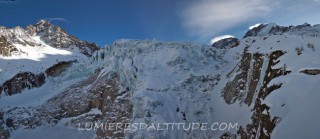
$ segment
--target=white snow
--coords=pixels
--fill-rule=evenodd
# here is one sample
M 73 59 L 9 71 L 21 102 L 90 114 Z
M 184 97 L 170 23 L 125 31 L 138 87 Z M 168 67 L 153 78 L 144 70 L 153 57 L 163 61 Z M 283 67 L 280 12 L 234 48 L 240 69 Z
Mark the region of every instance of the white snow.
M 59 126 L 55 126 L 53 127 L 49 126 L 45 126 L 41 127 L 31 130 L 27 130 L 19 129 L 11 134 L 11 139 L 47 139 L 93 139 L 95 135 L 95 133 L 92 129 L 92 131 L 83 130 L 81 131 L 75 128 L 71 128 L 66 126 L 61 125 Z
M 43 72 L 48 68 L 56 64 L 60 61 L 71 61 L 75 60 L 82 61 L 87 61 L 88 59 L 87 57 L 80 53 L 76 50 L 60 49 L 52 47 L 46 44 L 40 40 L 38 36 L 33 37 L 33 39 L 39 43 L 43 45 L 39 46 L 24 46 L 20 44 L 12 44 L 21 52 L 17 54 L 9 57 L 6 57 L 0 56 L 0 68 L 1 66 L 0 75 L 0 84 L 11 78 L 15 75 L 20 72 L 24 72 L 28 71 L 36 74 L 42 72 Z
M 309 138 L 307 139 L 315 138 L 319 138 L 318 134 L 320 127 L 319 120 L 320 122 L 319 102 L 320 95 L 319 93 L 320 87 L 319 85 L 320 81 L 319 80 L 316 82 L 314 82 L 315 86 L 309 90 L 304 92 L 299 92 L 305 95 L 298 101 L 294 104 L 292 108 L 288 108 L 291 110 L 284 116 L 283 115 L 283 120 L 277 125 L 273 133 L 273 134 L 272 138 L 276 139 L 280 139 L 287 138 L 294 139 Z

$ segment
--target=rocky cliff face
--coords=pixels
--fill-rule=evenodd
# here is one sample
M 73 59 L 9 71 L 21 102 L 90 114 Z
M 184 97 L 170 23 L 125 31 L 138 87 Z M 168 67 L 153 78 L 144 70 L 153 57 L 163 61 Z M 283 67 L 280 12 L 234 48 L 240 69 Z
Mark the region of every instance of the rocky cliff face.
M 62 75 L 60 74 L 66 70 L 66 69 L 72 65 L 72 63 L 76 62 L 78 61 L 61 61 L 63 62 L 59 62 L 51 67 L 47 69 L 46 70 L 45 72 L 48 76 L 55 77 L 59 75 Z
M 10 56 L 13 54 L 11 53 L 18 52 L 18 51 L 12 44 L 7 41 L 6 37 L 2 36 L 0 38 L 0 55 L 6 56 Z
M 67 68 L 71 66 L 72 62 L 73 63 L 77 61 L 66 61 L 68 62 L 63 61 L 61 62 L 59 62 L 51 67 L 50 67 L 44 72 L 37 74 L 35 74 L 31 72 L 20 72 L 10 79 L 5 81 L 1 86 L 0 84 L 0 95 L 2 92 L 6 95 L 10 95 L 9 96 L 17 94 L 22 92 L 25 90 L 29 90 L 33 88 L 37 88 L 42 86 L 45 82 L 46 78 L 51 77 L 55 77 L 61 75 Z
M 221 49 L 226 49 L 233 48 L 239 45 L 240 43 L 239 39 L 235 38 L 226 38 L 224 39 L 223 39 L 212 44 L 213 47 Z
M 17 26 L 19 27 L 11 28 L 13 29 L 2 27 L 0 29 L 0 34 L 6 38 L 11 44 L 20 44 L 24 46 L 28 46 L 26 45 L 33 46 L 38 46 L 41 44 L 36 41 L 37 40 L 32 39 L 32 37 L 26 30 L 21 27 Z
M 252 123 L 240 127 L 239 131 L 237 132 L 241 138 L 271 138 L 271 134 L 276 125 L 280 121 L 279 117 L 273 117 L 269 111 L 270 107 L 262 102 L 267 96 L 275 90 L 281 88 L 282 83 L 275 84 L 268 86 L 270 81 L 280 76 L 284 76 L 290 73 L 292 71 L 289 71 L 284 67 L 277 69 L 272 68 L 280 61 L 278 60 L 285 52 L 277 50 L 267 54 L 257 53 L 247 53 L 246 48 L 240 63 L 236 68 L 239 71 L 231 71 L 234 72 L 229 74 L 236 74 L 235 78 L 231 81 L 227 83 L 222 93 L 227 104 L 231 104 L 240 101 L 240 103 L 244 103 L 249 106 L 254 105 L 252 109 L 253 113 L 251 117 Z M 266 68 L 261 67 L 265 64 Z M 264 77 L 260 76 L 264 75 Z
M 3 88 L 0 92 L 3 92 L 10 96 L 15 94 L 20 93 L 25 89 L 30 89 L 35 87 L 39 87 L 45 83 L 45 76 L 46 75 L 42 74 L 37 75 L 30 72 L 23 72 L 16 74 L 12 79 L 8 80 L 2 84 L 2 87 L 0 87 L 1 88 Z

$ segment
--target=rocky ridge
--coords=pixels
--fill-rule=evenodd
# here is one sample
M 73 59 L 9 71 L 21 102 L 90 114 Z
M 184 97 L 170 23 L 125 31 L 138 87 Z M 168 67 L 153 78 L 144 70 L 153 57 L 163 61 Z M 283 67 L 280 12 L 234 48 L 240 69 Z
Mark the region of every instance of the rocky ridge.
M 90 43 L 86 41 L 79 40 L 79 39 L 69 34 L 64 30 L 56 25 L 52 24 L 46 20 L 40 20 L 39 22 L 33 25 L 29 25 L 25 29 L 19 26 L 11 29 L 3 27 L 0 28 L 0 35 L 4 37 L 8 40 L 9 43 L 14 44 L 20 44 L 24 46 L 30 46 L 32 47 L 37 46 L 41 46 L 41 43 L 34 37 L 39 37 L 41 41 L 42 41 L 48 45 L 49 45 L 56 48 L 62 48 L 79 49 L 80 52 L 88 56 L 91 56 L 95 51 L 99 49 L 99 45 L 98 47 L 95 43 Z M 4 49 L 4 47 L 0 47 L 2 49 Z

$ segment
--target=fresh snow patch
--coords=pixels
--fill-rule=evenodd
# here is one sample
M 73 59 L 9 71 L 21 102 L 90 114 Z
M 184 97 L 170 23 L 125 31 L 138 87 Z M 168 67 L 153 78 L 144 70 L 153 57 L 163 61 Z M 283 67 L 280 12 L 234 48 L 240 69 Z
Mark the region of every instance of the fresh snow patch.
M 100 111 L 98 108 L 94 108 L 92 109 L 87 113 L 85 114 L 93 114 L 98 115 L 102 115 L 101 109 Z
M 36 36 L 32 38 L 42 44 L 41 46 L 33 46 L 35 47 L 28 46 L 24 46 L 20 44 L 13 44 L 18 50 L 22 52 L 22 53 L 18 55 L 14 55 L 10 57 L 2 57 L 0 58 L 8 60 L 17 59 L 28 59 L 37 61 L 41 61 L 41 59 L 45 58 L 49 55 L 62 55 L 66 56 L 68 55 L 72 55 L 72 52 L 65 50 L 55 48 L 48 45 L 41 41 L 39 36 Z

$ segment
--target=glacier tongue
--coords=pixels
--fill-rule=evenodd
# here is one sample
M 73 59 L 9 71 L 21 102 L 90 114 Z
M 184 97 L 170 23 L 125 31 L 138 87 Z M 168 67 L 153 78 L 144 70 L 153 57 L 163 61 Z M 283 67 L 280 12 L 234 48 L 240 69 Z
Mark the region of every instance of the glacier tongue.
M 107 70 L 119 73 L 121 83 L 123 87 L 128 88 L 132 91 L 133 114 L 131 123 L 148 123 L 148 127 L 152 123 L 191 123 L 204 123 L 225 122 L 222 118 L 216 121 L 214 115 L 218 115 L 213 110 L 214 105 L 222 105 L 229 109 L 226 105 L 216 103 L 223 103 L 220 97 L 219 93 L 213 94 L 213 90 L 218 86 L 219 81 L 224 78 L 221 74 L 230 69 L 231 65 L 236 64 L 230 59 L 226 60 L 224 56 L 227 50 L 214 48 L 209 46 L 190 43 L 172 43 L 160 42 L 148 40 L 144 41 L 134 40 L 118 40 L 112 45 L 105 48 L 103 53 L 105 54 L 103 68 Z M 160 138 L 165 138 L 188 137 L 200 134 L 200 131 L 169 130 L 162 131 L 150 130 L 134 131 L 130 130 L 125 134 L 129 137 L 135 137 L 144 136 Z M 200 136 L 204 138 L 215 136 L 214 132 L 207 130 Z M 97 52 L 95 60 L 99 60 L 99 57 L 102 52 Z M 250 119 L 248 114 L 244 119 Z M 235 120 L 226 120 L 229 122 L 235 122 Z M 227 113 L 231 115 L 230 111 L 226 111 L 225 114 Z M 245 112 L 250 109 L 244 108 Z

